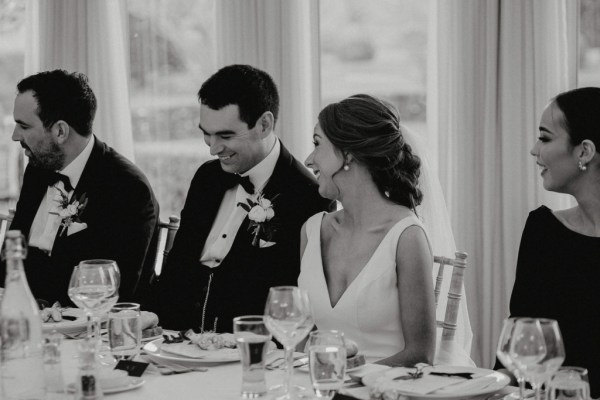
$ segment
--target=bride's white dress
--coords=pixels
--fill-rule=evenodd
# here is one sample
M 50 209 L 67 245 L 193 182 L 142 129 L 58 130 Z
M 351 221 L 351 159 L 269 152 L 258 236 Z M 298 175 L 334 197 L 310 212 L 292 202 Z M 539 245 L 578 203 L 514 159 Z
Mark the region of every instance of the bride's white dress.
M 324 213 L 317 213 L 306 222 L 307 245 L 302 258 L 298 286 L 307 291 L 311 304 L 315 323 L 318 329 L 332 329 L 344 331 L 345 336 L 357 342 L 360 353 L 366 356 L 367 362 L 372 362 L 392 355 L 403 350 L 405 345 L 402 330 L 398 297 L 396 266 L 396 251 L 399 238 L 407 227 L 415 225 L 423 227 L 421 221 L 414 216 L 407 217 L 397 222 L 387 233 L 363 269 L 351 283 L 335 305 L 331 304 L 322 262 L 320 228 Z

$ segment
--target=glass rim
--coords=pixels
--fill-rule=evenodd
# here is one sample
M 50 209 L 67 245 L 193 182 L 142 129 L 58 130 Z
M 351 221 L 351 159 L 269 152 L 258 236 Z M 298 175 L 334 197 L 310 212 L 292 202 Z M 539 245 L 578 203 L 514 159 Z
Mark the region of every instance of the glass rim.
M 269 288 L 270 292 L 272 290 L 301 290 L 299 287 L 295 286 L 288 285 L 284 285 L 282 286 L 274 286 Z
M 265 323 L 265 316 L 263 315 L 243 315 L 245 316 L 241 316 L 235 317 L 233 319 L 233 324 L 242 324 Z
M 94 265 L 117 264 L 115 260 L 105 259 L 92 259 L 88 260 L 84 260 L 80 261 L 76 267 L 81 266 L 90 265 Z
M 309 337 L 315 337 L 321 335 L 326 335 L 339 336 L 345 339 L 345 336 L 343 331 L 337 330 L 325 330 L 327 329 L 321 330 L 317 329 L 317 330 L 312 331 L 309 333 Z
M 131 310 L 140 309 L 141 311 L 141 306 L 139 303 L 129 302 L 117 302 L 119 303 L 115 303 L 111 308 L 111 312 L 113 309 L 117 309 L 118 311 L 127 310 Z

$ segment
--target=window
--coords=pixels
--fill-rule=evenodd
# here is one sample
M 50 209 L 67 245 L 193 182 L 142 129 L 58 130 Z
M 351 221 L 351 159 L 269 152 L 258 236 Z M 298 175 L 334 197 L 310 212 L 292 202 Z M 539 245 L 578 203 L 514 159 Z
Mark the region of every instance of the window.
M 130 99 L 135 150 L 135 162 L 146 174 L 157 196 L 161 209 L 161 216 L 164 220 L 170 215 L 180 213 L 192 178 L 199 165 L 209 158 L 209 152 L 198 129 L 199 113 L 197 93 L 203 81 L 214 72 L 216 63 L 214 39 L 214 0 L 128 0 L 130 43 Z
M 595 0 L 580 0 L 580 25 L 579 48 L 579 59 L 578 82 L 578 87 L 595 86 L 600 86 L 600 3 Z
M 20 189 L 19 179 L 22 174 L 21 168 L 23 155 L 20 147 L 10 139 L 14 128 L 14 122 L 12 113 L 16 90 L 16 84 L 23 78 L 24 70 L 25 28 L 25 0 L 1 0 L 0 5 L 0 89 L 0 139 L 0 212 L 5 212 L 8 208 L 13 206 Z
M 426 133 L 426 97 L 428 1 L 418 0 L 327 0 L 321 2 L 321 70 L 322 104 L 325 105 L 357 93 L 367 93 L 383 98 L 391 102 L 399 109 L 402 123 L 420 133 Z

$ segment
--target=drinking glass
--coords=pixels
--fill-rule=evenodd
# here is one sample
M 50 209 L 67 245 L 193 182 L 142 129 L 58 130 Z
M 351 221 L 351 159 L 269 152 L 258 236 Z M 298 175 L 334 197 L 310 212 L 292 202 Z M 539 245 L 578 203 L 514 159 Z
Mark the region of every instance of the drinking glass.
M 84 309 L 87 315 L 88 321 L 88 335 L 97 343 L 99 339 L 100 317 L 107 312 L 116 302 L 118 298 L 118 290 L 120 282 L 120 272 L 115 261 L 109 260 L 86 260 L 81 262 L 73 270 L 69 284 L 68 294 L 71 300 L 80 308 Z
M 525 380 L 523 375 L 516 366 L 510 355 L 510 347 L 512 339 L 513 339 L 515 324 L 518 318 L 508 318 L 504 320 L 502 329 L 498 343 L 496 354 L 499 360 L 515 377 L 519 386 L 519 391 L 511 393 L 507 398 L 516 399 L 524 399 Z
M 271 334 L 267 328 L 264 321 L 264 316 L 241 316 L 233 319 L 233 328 L 236 342 L 241 355 L 242 371 L 242 378 L 241 397 L 248 399 L 261 397 L 267 394 L 267 390 L 265 376 L 265 360 L 268 349 L 268 344 L 271 339 Z
M 141 316 L 140 305 L 136 303 L 116 303 L 109 312 L 108 317 L 108 340 L 111 353 L 116 360 L 127 359 L 134 358 L 139 352 L 141 341 Z
M 331 400 L 335 394 L 343 384 L 346 366 L 346 352 L 343 333 L 338 331 L 322 331 L 318 330 L 310 333 L 308 341 L 309 367 L 311 382 L 317 398 Z
M 296 397 L 291 388 L 291 381 L 293 373 L 293 354 L 295 345 L 299 343 L 312 328 L 313 324 L 307 293 L 297 287 L 289 286 L 270 287 L 265 309 L 265 324 L 274 337 L 284 346 L 286 365 L 286 372 L 282 387 L 282 396 L 278 397 L 280 399 L 293 399 Z
M 516 321 L 510 347 L 510 357 L 518 369 L 531 384 L 535 392 L 536 400 L 541 400 L 541 382 L 539 378 L 540 365 L 546 356 L 547 351 L 543 333 L 539 320 L 531 318 L 521 318 Z
M 546 356 L 541 360 L 540 369 L 538 375 L 540 381 L 544 383 L 546 389 L 548 386 L 548 382 L 553 375 L 553 374 L 557 372 L 564 361 L 565 357 L 565 351 L 561 333 L 557 321 L 552 319 L 542 318 L 538 319 L 546 345 Z
M 588 400 L 590 397 L 590 393 L 588 373 L 587 369 L 580 367 L 561 367 L 554 375 L 550 381 L 548 386 L 549 400 Z

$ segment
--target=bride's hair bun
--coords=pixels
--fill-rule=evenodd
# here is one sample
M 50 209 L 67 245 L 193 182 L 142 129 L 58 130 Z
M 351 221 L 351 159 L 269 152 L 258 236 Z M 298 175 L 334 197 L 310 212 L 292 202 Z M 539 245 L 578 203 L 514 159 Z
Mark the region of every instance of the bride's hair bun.
M 421 161 L 417 155 L 413 154 L 411 147 L 404 140 L 400 127 L 399 114 L 395 107 L 387 102 L 365 94 L 357 94 L 339 102 L 328 105 L 320 113 L 318 119 L 321 129 L 336 148 L 344 154 L 350 154 L 360 163 L 367 167 L 376 185 L 382 194 L 394 202 L 413 209 L 421 203 L 423 195 L 418 186 Z

